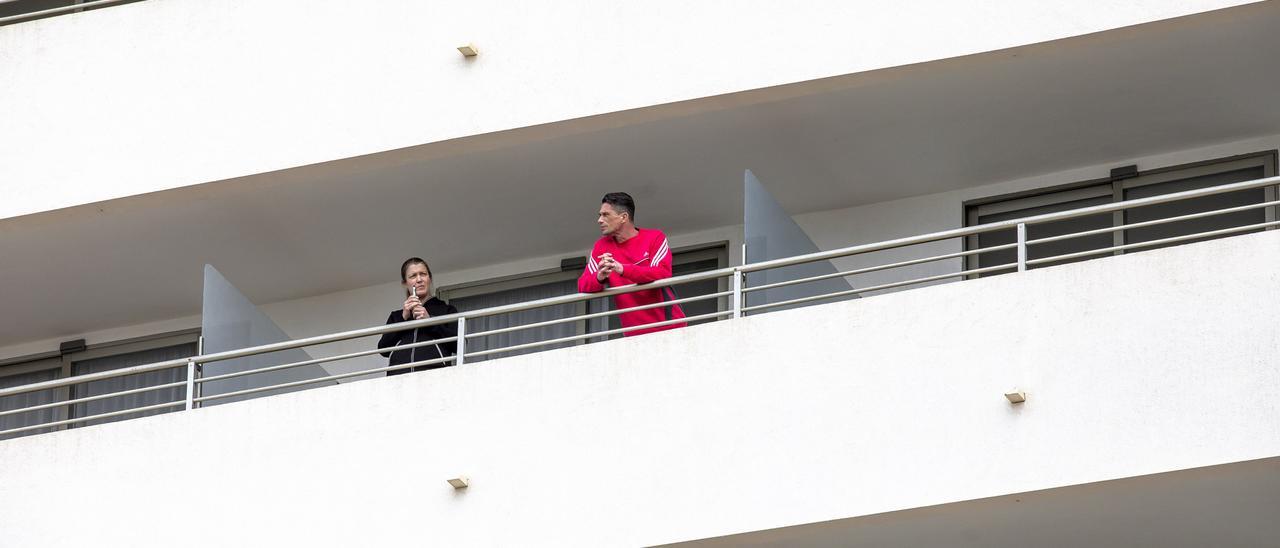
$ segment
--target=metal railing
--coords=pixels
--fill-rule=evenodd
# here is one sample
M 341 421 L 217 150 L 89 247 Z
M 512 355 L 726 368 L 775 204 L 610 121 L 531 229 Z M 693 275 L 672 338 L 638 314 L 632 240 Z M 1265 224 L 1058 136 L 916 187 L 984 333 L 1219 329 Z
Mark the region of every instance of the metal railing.
M 599 293 L 567 295 L 465 312 L 166 361 L 0 389 L 0 397 L 73 386 L 89 382 L 176 368 L 185 368 L 185 380 L 2 411 L 0 417 L 183 386 L 186 395 L 180 400 L 2 430 L 2 436 L 143 412 L 179 408 L 190 410 L 207 402 L 451 362 L 462 365 L 471 359 L 615 336 L 632 330 L 706 320 L 739 318 L 747 314 L 950 280 L 960 280 L 1003 271 L 1023 271 L 1038 265 L 1273 228 L 1280 224 L 1275 214 L 1280 199 L 1029 240 L 1027 227 L 1038 225 L 1280 184 L 1280 176 L 1022 218 L 684 275 L 643 284 L 612 288 Z M 857 256 L 1008 230 L 1015 232 L 1015 242 L 898 261 L 748 287 L 745 276 L 786 267 Z M 468 331 L 468 321 L 707 280 L 723 280 L 723 290 L 669 301 L 473 332 Z M 201 389 L 205 383 L 422 347 L 442 343 L 457 343 L 455 355 L 217 394 L 203 395 Z M 453 336 L 202 377 L 202 365 L 443 324 L 456 324 L 457 334 Z M 608 317 L 629 312 L 708 300 L 717 303 L 713 312 L 641 325 L 597 331 L 482 350 L 468 350 L 468 342 L 495 335 Z M 1260 209 L 1269 208 L 1262 222 L 1031 259 L 1028 249 L 1046 243 Z M 848 279 L 867 274 L 923 264 L 958 260 L 961 264 L 960 270 L 747 306 L 747 297 L 754 293 L 836 278 Z M 982 254 L 1015 249 L 1016 261 L 980 267 L 967 267 L 968 259 Z
M 140 0 L 90 0 L 75 4 L 71 4 L 64 6 L 0 17 L 0 26 L 31 20 L 71 13 L 89 9 L 130 2 L 136 2 Z M 0 6 L 14 3 L 21 0 L 0 0 Z

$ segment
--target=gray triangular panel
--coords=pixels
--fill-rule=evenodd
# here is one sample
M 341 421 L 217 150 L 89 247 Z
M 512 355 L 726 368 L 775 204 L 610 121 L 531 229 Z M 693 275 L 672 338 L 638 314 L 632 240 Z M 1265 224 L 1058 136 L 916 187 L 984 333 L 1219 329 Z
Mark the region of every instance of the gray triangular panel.
M 284 331 L 254 305 L 219 272 L 210 265 L 205 265 L 204 276 L 202 323 L 203 353 L 208 354 L 290 340 Z M 317 364 L 205 383 L 200 394 L 204 396 L 228 393 L 248 389 L 328 376 L 327 372 Z M 262 355 L 204 364 L 203 376 L 207 377 L 312 359 L 304 349 L 294 349 Z M 248 395 L 215 400 L 206 403 L 216 404 L 293 391 L 336 383 L 331 381 L 310 384 L 290 389 L 274 390 Z
M 744 173 L 744 241 L 746 245 L 745 263 L 754 263 L 816 252 L 820 250 L 809 236 L 777 202 L 749 169 Z M 749 293 L 745 304 L 752 306 L 850 290 L 850 285 L 842 276 L 829 279 Z M 820 261 L 747 274 L 747 287 L 756 287 L 768 284 L 834 273 L 838 271 L 830 261 Z M 790 305 L 767 309 L 777 310 L 792 308 L 799 305 Z

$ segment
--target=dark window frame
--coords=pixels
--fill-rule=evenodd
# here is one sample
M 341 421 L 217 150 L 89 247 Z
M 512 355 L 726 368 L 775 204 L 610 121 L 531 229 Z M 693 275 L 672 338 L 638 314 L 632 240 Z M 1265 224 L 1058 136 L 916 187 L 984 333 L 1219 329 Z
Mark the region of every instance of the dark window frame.
M 965 226 L 978 226 L 980 218 L 1006 211 L 1016 211 L 1065 203 L 1085 196 L 1098 198 L 1110 195 L 1109 203 L 1124 201 L 1125 191 L 1192 178 L 1220 174 L 1244 169 L 1263 168 L 1263 178 L 1276 176 L 1280 151 L 1271 150 L 1170 166 L 1138 172 L 1136 176 L 1118 179 L 1110 177 L 1094 179 L 965 201 L 963 205 Z M 1277 185 L 1264 187 L 1264 202 L 1276 201 L 1280 195 Z M 1110 226 L 1115 227 L 1125 224 L 1126 211 L 1119 211 L 1111 214 Z M 1111 246 L 1124 245 L 1127 230 L 1113 231 Z M 967 251 L 979 249 L 979 236 L 964 237 L 964 247 Z M 978 268 L 979 260 L 977 254 L 965 257 L 965 270 Z M 1268 222 L 1277 220 L 1277 206 L 1264 208 L 1264 219 Z M 1124 250 L 1119 250 L 1081 260 L 1124 254 Z M 1006 273 L 1002 271 L 987 275 Z
M 93 344 L 82 350 L 65 354 L 52 352 L 5 360 L 6 364 L 0 365 L 0 378 L 45 371 L 57 371 L 54 379 L 74 378 L 73 372 L 76 363 L 102 358 L 115 357 L 176 346 L 193 344 L 199 347 L 200 328 L 142 336 L 128 339 Z M 78 404 L 66 404 L 51 408 L 54 422 L 76 417 L 72 408 Z M 75 389 L 81 385 L 56 387 L 55 401 L 64 402 L 85 395 L 75 396 Z M 53 427 L 53 431 L 70 428 L 77 428 L 94 424 L 91 420 L 89 424 L 81 423 Z M 34 430 L 29 432 L 13 435 L 19 437 L 47 432 L 44 430 Z M 127 418 L 137 418 L 132 415 L 123 415 Z

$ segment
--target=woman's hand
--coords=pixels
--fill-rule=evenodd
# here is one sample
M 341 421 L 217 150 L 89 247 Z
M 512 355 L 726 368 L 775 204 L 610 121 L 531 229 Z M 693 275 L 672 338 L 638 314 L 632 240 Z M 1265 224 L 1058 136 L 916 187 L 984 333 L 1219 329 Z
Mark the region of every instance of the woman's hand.
M 402 317 L 404 320 L 415 319 L 422 319 L 418 315 L 418 310 L 420 310 L 424 316 L 426 312 L 424 307 L 423 308 L 419 299 L 415 294 L 404 301 L 402 309 Z

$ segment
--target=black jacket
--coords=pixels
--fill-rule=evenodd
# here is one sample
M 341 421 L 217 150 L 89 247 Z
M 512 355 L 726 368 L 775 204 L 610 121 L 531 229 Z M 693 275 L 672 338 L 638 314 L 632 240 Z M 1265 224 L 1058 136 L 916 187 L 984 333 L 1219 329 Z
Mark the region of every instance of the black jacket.
M 457 322 L 443 324 L 417 328 L 383 334 L 377 345 L 379 349 L 417 342 L 424 342 L 436 339 L 457 336 Z M 389 357 L 389 367 L 414 362 L 430 360 L 454 355 L 456 351 L 456 342 L 446 342 L 390 352 L 382 352 L 383 357 Z M 423 304 L 431 318 L 457 313 L 457 308 L 433 297 Z M 395 309 L 389 316 L 385 324 L 401 323 L 405 321 L 401 309 Z M 430 364 L 412 368 L 413 372 L 444 367 L 455 363 L 451 361 Z M 388 372 L 388 375 L 407 373 L 411 369 L 403 369 Z

